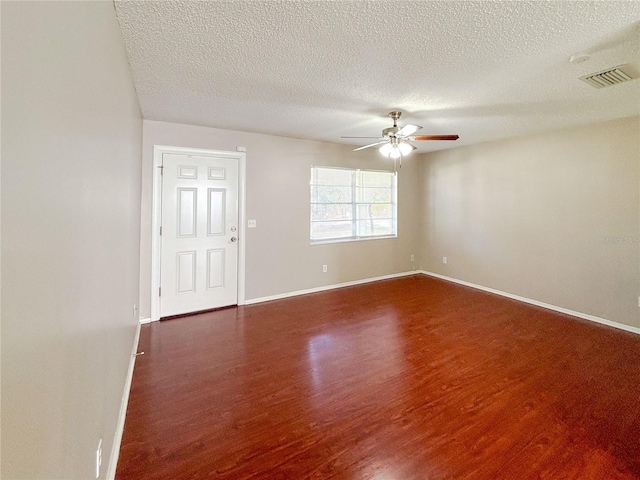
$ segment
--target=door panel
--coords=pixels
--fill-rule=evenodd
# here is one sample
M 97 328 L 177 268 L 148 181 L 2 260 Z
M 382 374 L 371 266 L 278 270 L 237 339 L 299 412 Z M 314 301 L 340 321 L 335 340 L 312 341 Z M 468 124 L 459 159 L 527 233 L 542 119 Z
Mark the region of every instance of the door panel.
M 238 160 L 224 157 L 163 154 L 162 202 L 161 279 L 160 316 L 163 317 L 237 304 L 237 275 L 238 243 L 236 238 L 238 226 Z
M 208 204 L 208 233 L 210 236 L 215 235 L 224 235 L 224 231 L 226 222 L 225 215 L 226 217 L 226 193 L 224 189 L 209 189 Z
M 220 249 L 212 249 L 207 252 L 208 261 L 207 262 L 207 288 L 215 288 L 224 286 L 224 250 Z
M 197 190 L 194 188 L 178 188 L 178 206 L 176 211 L 177 215 L 177 229 L 179 237 L 195 237 L 196 233 L 196 220 Z
M 192 292 L 195 290 L 195 266 L 196 254 L 195 250 L 190 252 L 179 252 L 177 255 L 177 294 L 183 293 Z

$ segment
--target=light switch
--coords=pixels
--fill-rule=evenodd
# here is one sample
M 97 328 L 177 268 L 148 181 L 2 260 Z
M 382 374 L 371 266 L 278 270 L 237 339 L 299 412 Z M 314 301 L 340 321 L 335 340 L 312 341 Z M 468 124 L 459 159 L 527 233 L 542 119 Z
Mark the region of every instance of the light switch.
M 256 228 L 256 220 L 248 220 L 247 224 L 248 228 Z

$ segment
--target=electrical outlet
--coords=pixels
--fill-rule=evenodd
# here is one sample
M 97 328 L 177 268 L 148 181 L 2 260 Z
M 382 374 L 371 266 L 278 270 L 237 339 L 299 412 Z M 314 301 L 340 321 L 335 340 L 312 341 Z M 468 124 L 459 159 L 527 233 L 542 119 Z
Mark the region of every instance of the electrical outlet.
M 415 261 L 414 255 L 412 254 L 410 258 L 412 262 Z
M 638 298 L 638 307 L 640 307 L 640 295 Z
M 133 317 L 137 319 L 138 317 L 138 307 L 135 303 L 133 306 Z
M 97 480 L 100 476 L 100 469 L 102 461 L 102 439 L 100 439 L 99 442 L 98 447 L 96 451 L 95 464 L 95 477 Z
M 322 269 L 323 273 L 326 273 L 328 270 L 327 265 L 323 265 Z
M 447 264 L 447 257 L 442 257 L 442 262 L 443 264 Z

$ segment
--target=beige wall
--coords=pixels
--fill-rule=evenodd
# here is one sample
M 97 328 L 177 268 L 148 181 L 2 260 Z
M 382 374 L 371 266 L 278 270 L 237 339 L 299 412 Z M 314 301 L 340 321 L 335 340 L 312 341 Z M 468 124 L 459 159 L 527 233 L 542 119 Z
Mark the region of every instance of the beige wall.
M 419 213 L 415 203 L 418 192 L 418 161 L 414 158 L 405 160 L 399 174 L 399 238 L 333 244 L 309 245 L 309 191 L 310 169 L 311 165 L 382 169 L 391 169 L 391 163 L 376 152 L 352 152 L 349 146 L 313 141 L 144 120 L 143 132 L 142 226 L 141 239 L 141 318 L 150 316 L 152 177 L 153 145 L 162 145 L 234 151 L 238 145 L 247 148 L 246 202 L 247 219 L 257 219 L 257 229 L 246 229 L 246 300 L 333 284 L 412 270 L 418 264 L 410 262 L 410 254 L 417 254 Z M 322 273 L 322 264 L 328 264 L 328 273 Z
M 95 450 L 103 437 L 103 462 L 101 478 L 105 478 L 137 324 L 132 311 L 138 300 L 140 166 L 142 123 L 121 36 L 111 2 L 2 2 L 2 252 L 2 377 L 1 478 L 94 479 Z
M 640 219 L 640 117 L 633 117 L 593 125 L 421 155 L 422 207 L 421 267 L 426 270 L 635 327 L 640 327 L 638 300 L 640 293 L 639 251 Z M 444 255 L 449 259 L 446 265 L 441 262 Z

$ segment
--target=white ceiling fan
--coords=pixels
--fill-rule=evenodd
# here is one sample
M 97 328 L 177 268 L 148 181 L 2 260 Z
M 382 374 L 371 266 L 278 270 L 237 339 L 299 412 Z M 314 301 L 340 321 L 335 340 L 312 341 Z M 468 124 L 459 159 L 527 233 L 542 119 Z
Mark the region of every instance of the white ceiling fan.
M 374 138 L 379 141 L 356 148 L 352 151 L 357 151 L 380 145 L 379 150 L 382 155 L 397 160 L 410 154 L 416 147 L 408 141 L 439 140 L 456 140 L 460 137 L 457 135 L 413 135 L 423 127 L 416 125 L 408 124 L 400 128 L 397 124 L 397 122 L 403 112 L 397 111 L 393 111 L 388 114 L 393 120 L 393 126 L 382 130 L 382 137 L 340 137 L 345 139 L 362 138 Z

